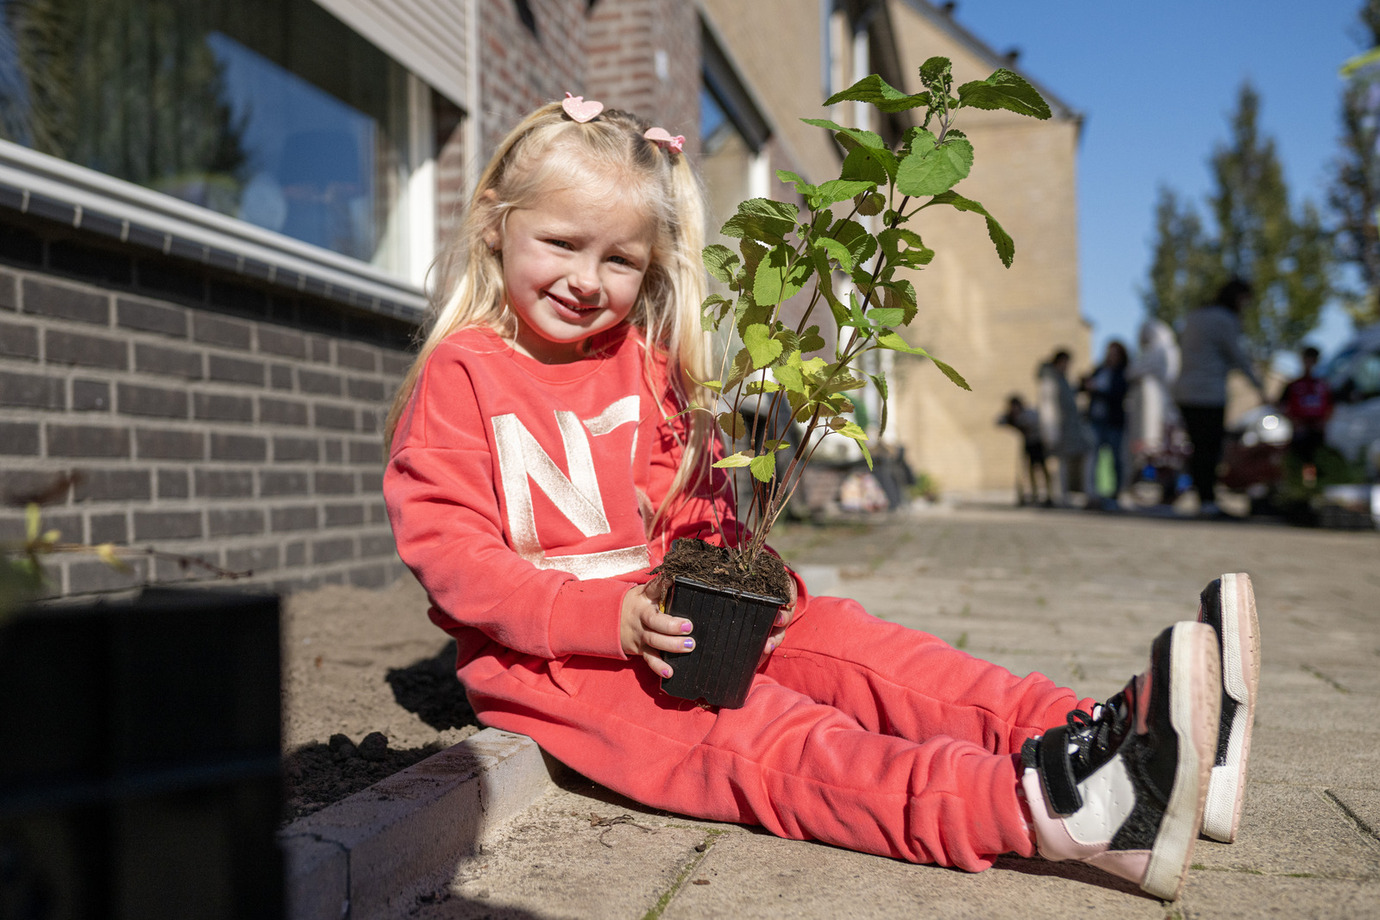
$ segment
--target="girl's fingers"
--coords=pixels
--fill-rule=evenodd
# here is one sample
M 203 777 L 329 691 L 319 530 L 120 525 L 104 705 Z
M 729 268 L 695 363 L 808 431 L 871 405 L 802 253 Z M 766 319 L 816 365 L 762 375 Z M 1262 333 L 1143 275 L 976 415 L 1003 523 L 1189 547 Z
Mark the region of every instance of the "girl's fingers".
M 644 624 L 646 628 L 647 638 L 654 636 L 665 637 L 687 637 L 692 631 L 693 627 L 691 621 L 680 617 L 674 617 L 668 614 L 658 612 L 654 612 L 644 619 Z M 661 645 L 660 647 L 670 650 L 672 646 Z
M 668 665 L 657 655 L 650 650 L 644 650 L 642 657 L 654 674 L 665 679 L 671 677 L 673 673 L 673 669 Z
M 695 646 L 695 641 L 692 636 L 680 634 L 667 635 L 658 633 L 649 632 L 644 635 L 643 640 L 645 648 L 654 651 L 677 652 L 687 652 L 693 650 Z
M 772 630 L 767 640 L 763 653 L 763 658 L 772 653 L 782 643 L 785 633 L 785 628 L 782 626 Z

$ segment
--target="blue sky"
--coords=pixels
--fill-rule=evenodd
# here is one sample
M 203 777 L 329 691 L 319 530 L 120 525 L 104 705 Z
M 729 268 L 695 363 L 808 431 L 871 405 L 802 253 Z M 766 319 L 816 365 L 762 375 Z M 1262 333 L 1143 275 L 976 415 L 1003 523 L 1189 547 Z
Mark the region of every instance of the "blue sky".
M 1261 97 L 1261 133 L 1274 139 L 1294 203 L 1307 199 L 1324 206 L 1331 165 L 1338 156 L 1341 64 L 1358 50 L 1360 0 L 1160 0 L 1148 4 L 1101 0 L 959 0 L 955 20 L 1000 53 L 1014 46 L 1022 51 L 1017 68 L 1085 117 L 1079 154 L 1080 286 L 1082 313 L 1092 323 L 1095 354 L 1113 336 L 1132 344 L 1143 313 L 1140 291 L 1146 286 L 1154 231 L 1153 212 L 1159 186 L 1166 185 L 1194 204 L 1211 227 L 1204 203 L 1212 187 L 1208 161 L 1215 146 L 1228 141 L 1229 123 L 1243 81 L 1249 80 Z M 1350 322 L 1334 307 L 1311 338 L 1328 354 L 1350 335 Z

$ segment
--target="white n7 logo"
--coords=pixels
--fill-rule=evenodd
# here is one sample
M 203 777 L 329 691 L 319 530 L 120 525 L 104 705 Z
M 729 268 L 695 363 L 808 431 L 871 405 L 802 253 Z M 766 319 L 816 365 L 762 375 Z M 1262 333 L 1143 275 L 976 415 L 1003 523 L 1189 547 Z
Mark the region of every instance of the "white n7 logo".
M 600 436 L 639 419 L 640 399 L 631 395 L 615 402 L 597 416 L 582 422 L 573 412 L 558 410 L 555 415 L 570 473 L 567 477 L 515 413 L 493 417 L 492 421 L 499 462 L 502 487 L 507 504 L 509 529 L 514 550 L 539 567 L 567 571 L 581 578 L 606 577 L 643 568 L 650 562 L 645 544 L 601 553 L 547 557 L 538 537 L 531 487 L 534 483 L 586 538 L 611 532 L 595 469 L 589 435 Z

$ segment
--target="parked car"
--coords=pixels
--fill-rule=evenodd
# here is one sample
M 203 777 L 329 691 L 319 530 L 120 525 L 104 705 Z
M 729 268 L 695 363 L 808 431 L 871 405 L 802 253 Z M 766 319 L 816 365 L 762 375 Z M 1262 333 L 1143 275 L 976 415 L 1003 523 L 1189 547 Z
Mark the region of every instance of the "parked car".
M 1326 442 L 1350 462 L 1364 468 L 1368 479 L 1373 482 L 1380 481 L 1380 322 L 1362 330 L 1338 352 L 1328 365 L 1326 375 L 1333 392 L 1336 404 L 1326 430 Z

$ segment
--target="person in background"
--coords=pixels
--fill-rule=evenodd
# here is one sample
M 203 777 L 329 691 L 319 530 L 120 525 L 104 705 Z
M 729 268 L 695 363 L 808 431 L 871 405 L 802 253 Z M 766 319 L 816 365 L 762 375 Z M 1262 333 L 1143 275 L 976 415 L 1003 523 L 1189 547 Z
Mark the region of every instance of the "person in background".
M 1218 518 L 1222 514 L 1215 497 L 1217 467 L 1221 457 L 1224 434 L 1227 378 L 1233 368 L 1244 374 L 1264 400 L 1263 387 L 1242 344 L 1241 314 L 1251 301 L 1253 290 L 1249 282 L 1234 277 L 1220 288 L 1212 302 L 1192 310 L 1186 318 L 1180 337 L 1182 356 L 1181 372 L 1172 390 L 1192 446 L 1190 471 L 1199 502 L 1199 515 Z
M 1313 375 L 1321 354 L 1316 347 L 1308 346 L 1301 351 L 1302 375 L 1286 385 L 1278 401 L 1278 406 L 1292 424 L 1292 436 L 1289 450 L 1299 463 L 1304 484 L 1311 487 L 1317 483 L 1317 453 L 1324 443 L 1326 422 L 1331 415 L 1334 403 L 1330 387 L 1326 379 Z
M 1114 511 L 1124 481 L 1126 421 L 1125 401 L 1128 388 L 1127 374 L 1128 354 L 1125 345 L 1117 339 L 1107 343 L 1103 361 L 1093 372 L 1082 379 L 1079 387 L 1088 397 L 1087 417 L 1092 433 L 1092 444 L 1085 462 L 1085 492 L 1088 497 L 1088 507 Z M 1113 488 L 1110 496 L 1100 496 L 1096 481 L 1100 450 L 1105 446 L 1112 452 Z
M 1091 438 L 1079 412 L 1076 392 L 1067 378 L 1071 357 L 1067 350 L 1059 349 L 1037 372 L 1039 391 L 1038 412 L 1045 449 L 1058 459 L 1058 490 L 1052 501 L 1063 508 L 1071 505 L 1071 493 L 1081 481 L 1078 476 L 1084 456 L 1091 446 Z
M 1019 395 L 1013 394 L 1008 399 L 1007 411 L 997 418 L 997 424 L 1011 427 L 1022 436 L 1025 479 L 1017 481 L 1017 504 L 1041 504 L 1048 506 L 1052 503 L 1046 451 L 1041 434 L 1039 416 L 1035 409 L 1027 407 Z M 1042 481 L 1044 498 L 1040 498 Z
M 1181 424 L 1170 391 L 1179 374 L 1181 358 L 1178 344 L 1172 329 L 1161 320 L 1150 318 L 1141 325 L 1138 337 L 1138 351 L 1127 367 L 1127 377 L 1130 387 L 1127 400 L 1128 448 L 1133 469 L 1153 466 L 1156 479 L 1163 485 L 1160 503 L 1171 504 L 1177 493 L 1178 465 L 1167 458 L 1173 443 L 1172 435 Z

